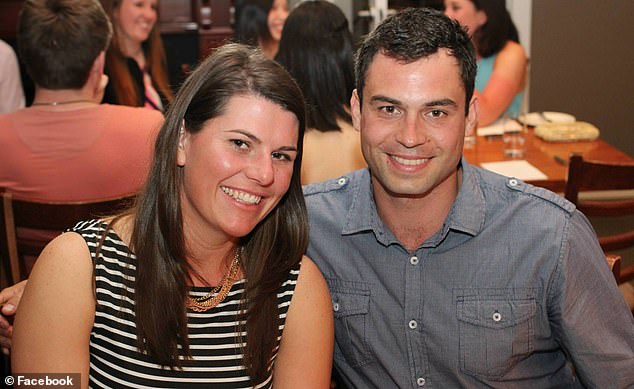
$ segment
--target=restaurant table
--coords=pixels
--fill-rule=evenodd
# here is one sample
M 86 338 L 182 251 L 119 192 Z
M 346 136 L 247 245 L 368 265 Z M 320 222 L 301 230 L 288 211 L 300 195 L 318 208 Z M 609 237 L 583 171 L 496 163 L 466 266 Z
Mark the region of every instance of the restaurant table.
M 608 162 L 625 162 L 634 163 L 634 158 L 615 147 L 600 139 L 592 141 L 560 142 L 547 142 L 534 135 L 534 129 L 528 128 L 526 136 L 526 153 L 524 157 L 515 159 L 523 159 L 538 169 L 546 175 L 547 179 L 531 180 L 525 181 L 537 186 L 543 187 L 555 192 L 564 192 L 567 178 L 567 166 L 570 155 L 575 152 L 583 155 L 584 159 Z M 469 163 L 479 166 L 483 163 L 515 160 L 504 155 L 502 136 L 476 136 L 476 143 L 470 144 L 465 143 L 464 156 Z

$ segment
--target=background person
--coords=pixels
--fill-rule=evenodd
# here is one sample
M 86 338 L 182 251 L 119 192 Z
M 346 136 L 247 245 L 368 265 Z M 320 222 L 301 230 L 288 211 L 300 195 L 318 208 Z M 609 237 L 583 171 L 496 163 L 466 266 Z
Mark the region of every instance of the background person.
M 235 41 L 239 43 L 260 47 L 264 53 L 269 58 L 274 58 L 277 53 L 281 37 L 284 24 L 289 12 L 289 9 L 287 0 L 237 0 L 235 6 L 236 13 L 235 34 Z
M 0 114 L 10 113 L 24 107 L 25 105 L 25 99 L 21 81 L 20 71 L 16 55 L 11 46 L 2 40 L 0 40 Z
M 476 131 L 478 96 L 472 96 L 476 71 L 475 54 L 469 37 L 459 25 L 436 11 L 420 8 L 404 11 L 386 19 L 361 43 L 356 56 L 356 88 L 351 101 L 353 125 L 360 130 L 362 150 L 369 167 L 349 174 L 344 178 L 307 186 L 304 191 L 310 218 L 310 242 L 307 254 L 314 259 L 329 284 L 335 317 L 334 364 L 347 387 L 403 388 L 408 387 L 461 388 L 503 387 L 524 388 L 566 387 L 625 388 L 634 387 L 634 320 L 617 288 L 595 234 L 587 219 L 570 203 L 554 193 L 475 167 L 462 158 L 464 137 Z
M 169 83 L 166 59 L 157 21 L 158 17 L 158 0 L 101 0 L 103 5 L 113 24 L 113 38 L 106 55 L 106 64 L 105 73 L 111 78 L 106 88 L 103 102 L 107 103 L 134 106 L 143 106 L 162 111 L 173 98 Z
M 303 254 L 308 241 L 307 219 L 300 181 L 300 168 L 305 109 L 298 86 L 283 68 L 257 51 L 236 44 L 219 48 L 192 73 L 178 93 L 157 138 L 154 160 L 148 180 L 135 208 L 110 220 L 92 220 L 79 224 L 50 243 L 39 258 L 30 277 L 15 323 L 12 367 L 16 373 L 81 372 L 82 386 L 125 387 L 140 385 L 153 388 L 202 385 L 206 387 L 325 388 L 330 384 L 333 333 L 331 304 L 327 287 L 317 267 Z
M 151 157 L 151 149 L 155 134 L 163 119 L 160 113 L 138 108 L 100 104 L 107 79 L 103 73 L 105 54 L 111 35 L 110 23 L 102 18 L 103 9 L 93 1 L 56 0 L 52 2 L 33 0 L 26 3 L 19 20 L 17 38 L 20 55 L 36 87 L 34 100 L 31 106 L 6 115 L 0 115 L 0 143 L 4 146 L 0 157 L 0 186 L 8 189 L 18 198 L 51 201 L 87 201 L 126 195 L 138 191 L 144 181 Z M 87 19 L 79 22 L 70 17 L 75 13 L 87 15 Z
M 304 138 L 304 148 L 302 170 L 302 183 L 307 184 L 341 176 L 345 173 L 365 167 L 365 162 L 361 153 L 359 133 L 352 126 L 349 101 L 354 85 L 353 58 L 353 44 L 346 17 L 337 6 L 326 1 L 301 2 L 290 14 L 285 24 L 279 50 L 275 59 L 284 66 L 297 81 L 307 102 L 307 128 Z
M 527 58 L 523 48 L 520 44 L 517 30 L 506 7 L 505 0 L 445 0 L 445 11 L 446 15 L 460 22 L 468 31 L 475 46 L 478 70 L 475 85 L 479 103 L 479 126 L 489 125 L 505 114 L 516 117 L 520 112 L 522 103 L 527 71 Z

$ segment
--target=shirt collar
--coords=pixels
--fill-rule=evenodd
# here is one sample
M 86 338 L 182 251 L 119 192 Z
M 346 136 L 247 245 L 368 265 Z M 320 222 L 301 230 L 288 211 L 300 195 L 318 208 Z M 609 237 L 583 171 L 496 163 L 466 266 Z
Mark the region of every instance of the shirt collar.
M 480 186 L 480 179 L 475 168 L 463 158 L 461 162 L 462 170 L 462 183 L 456 199 L 441 230 L 433 237 L 429 243 L 442 241 L 449 230 L 457 230 L 472 235 L 477 235 L 484 225 L 486 209 L 484 195 Z M 368 168 L 361 172 L 359 179 L 350 181 L 351 187 L 352 202 L 342 230 L 342 235 L 348 235 L 364 231 L 373 231 L 377 242 L 387 246 L 392 243 L 399 243 L 390 231 L 384 225 L 378 214 L 372 191 L 371 176 Z

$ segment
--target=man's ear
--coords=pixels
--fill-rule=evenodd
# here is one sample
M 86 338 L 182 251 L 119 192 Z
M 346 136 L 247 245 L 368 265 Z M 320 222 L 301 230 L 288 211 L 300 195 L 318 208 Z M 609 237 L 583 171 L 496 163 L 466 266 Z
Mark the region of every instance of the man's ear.
M 477 131 L 478 120 L 479 114 L 479 102 L 478 97 L 476 93 L 474 93 L 469 104 L 469 109 L 466 117 L 465 126 L 465 136 L 475 136 Z
M 361 112 L 361 103 L 358 94 L 357 89 L 354 89 L 351 98 L 350 103 L 351 109 L 352 123 L 354 128 L 358 131 L 360 130 Z
M 184 121 L 183 121 L 180 128 L 179 133 L 179 139 L 177 153 L 177 165 L 181 167 L 186 166 L 186 160 L 188 145 L 190 140 L 191 134 L 187 131 L 185 129 Z

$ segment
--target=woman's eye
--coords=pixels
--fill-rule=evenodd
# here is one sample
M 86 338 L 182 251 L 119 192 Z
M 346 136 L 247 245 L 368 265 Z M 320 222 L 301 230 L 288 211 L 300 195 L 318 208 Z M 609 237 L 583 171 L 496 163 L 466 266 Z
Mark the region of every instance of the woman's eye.
M 290 161 L 292 160 L 290 156 L 288 154 L 277 152 L 273 152 L 272 155 L 273 159 L 278 160 Z
M 231 141 L 236 148 L 245 150 L 248 149 L 249 145 L 247 142 L 240 139 L 232 139 Z

